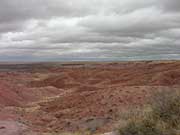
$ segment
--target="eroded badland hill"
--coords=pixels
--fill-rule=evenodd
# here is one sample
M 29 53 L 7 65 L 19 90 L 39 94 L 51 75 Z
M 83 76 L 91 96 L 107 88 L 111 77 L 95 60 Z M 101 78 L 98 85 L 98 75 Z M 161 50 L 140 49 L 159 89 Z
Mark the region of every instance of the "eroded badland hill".
M 119 120 L 119 115 L 127 109 L 131 107 L 141 106 L 144 104 L 154 91 L 170 89 L 174 90 L 180 88 L 180 61 L 151 61 L 147 62 L 139 62 L 89 63 L 48 63 L 26 64 L 0 64 L 0 134 L 4 133 L 8 135 L 15 135 L 21 132 L 25 134 L 30 134 L 34 135 L 38 133 L 57 132 L 88 131 L 105 132 L 111 131 L 117 124 Z

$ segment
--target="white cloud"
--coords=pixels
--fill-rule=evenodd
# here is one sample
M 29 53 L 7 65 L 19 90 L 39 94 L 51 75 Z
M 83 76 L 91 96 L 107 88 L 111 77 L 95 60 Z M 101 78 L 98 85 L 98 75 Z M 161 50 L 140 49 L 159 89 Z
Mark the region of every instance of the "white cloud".
M 158 0 L 151 0 L 147 1 L 141 0 L 136 1 L 134 0 L 110 0 L 75 0 L 77 1 L 69 0 L 45 0 L 32 0 L 28 1 L 20 0 L 2 0 L 0 3 L 0 60 L 30 60 L 36 58 L 36 60 L 57 60 L 66 59 L 70 60 L 79 59 L 136 59 L 151 59 L 149 58 L 157 59 L 168 58 L 180 58 L 180 42 L 179 38 L 180 30 L 180 4 L 178 0 Z

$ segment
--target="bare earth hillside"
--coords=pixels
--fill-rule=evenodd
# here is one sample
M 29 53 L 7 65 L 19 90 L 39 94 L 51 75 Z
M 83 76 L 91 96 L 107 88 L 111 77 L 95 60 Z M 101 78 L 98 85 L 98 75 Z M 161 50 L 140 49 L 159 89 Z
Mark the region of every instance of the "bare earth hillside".
M 110 131 L 116 127 L 116 123 L 118 122 L 120 114 L 130 107 L 142 106 L 148 99 L 154 91 L 169 89 L 175 90 L 180 88 L 180 61 L 149 61 L 147 62 L 121 62 L 113 63 L 109 62 L 99 63 L 84 62 L 78 63 L 46 63 L 24 64 L 0 64 L 0 134 L 7 133 L 10 135 L 19 135 L 21 131 L 24 135 L 30 133 L 34 135 L 37 133 L 54 132 L 90 131 L 102 132 L 106 132 Z

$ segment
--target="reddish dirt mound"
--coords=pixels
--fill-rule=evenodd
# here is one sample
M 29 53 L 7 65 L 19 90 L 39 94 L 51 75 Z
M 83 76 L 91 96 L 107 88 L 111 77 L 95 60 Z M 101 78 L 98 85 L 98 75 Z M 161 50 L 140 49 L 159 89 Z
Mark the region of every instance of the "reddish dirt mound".
M 31 74 L 21 73 L 17 74 L 19 73 L 13 74 L 15 73 L 1 73 L 0 84 L 0 97 L 1 95 L 0 101 L 0 105 L 3 106 L 23 106 L 29 103 L 31 103 L 39 100 L 44 97 L 48 97 L 57 95 L 58 94 L 62 92 L 58 89 L 50 87 L 44 87 L 43 89 L 39 88 L 40 89 L 33 88 L 29 88 L 28 85 L 32 79 L 32 78 Z
M 31 86 L 37 87 L 41 87 L 52 86 L 58 88 L 70 88 L 78 86 L 78 83 L 74 83 L 74 81 L 72 81 L 72 79 L 67 76 L 63 75 L 58 75 L 60 76 L 55 76 L 49 77 L 46 79 L 39 81 L 35 81 L 31 82 Z
M 38 89 L 33 89 L 21 87 L 16 87 L 15 85 L 12 89 L 12 87 L 9 87 L 3 84 L 0 84 L 0 97 L 1 95 L 0 101 L 0 105 L 3 106 L 15 106 L 19 107 L 26 106 L 26 105 L 31 103 L 34 102 L 41 100 L 43 98 L 48 97 L 52 97 L 57 95 L 61 93 L 61 90 L 55 89 L 57 88 L 47 87 L 42 89 L 36 90 Z
M 180 62 L 130 62 L 128 63 L 116 63 L 115 65 L 111 64 L 104 64 L 93 67 L 94 66 L 87 67 L 71 68 L 55 70 L 56 74 L 55 76 L 52 76 L 43 80 L 35 82 L 32 82 L 32 85 L 36 87 L 51 86 L 53 86 L 59 88 L 66 88 L 77 87 L 84 84 L 87 85 L 97 85 L 100 87 L 115 85 L 128 86 L 145 86 L 143 85 L 150 86 L 161 86 L 167 85 L 165 86 L 174 85 L 179 85 L 180 83 Z
M 156 75 L 153 79 L 154 83 L 157 85 L 162 85 L 162 84 L 167 86 L 174 85 L 179 85 L 180 83 L 180 68 L 179 70 L 175 70 L 163 72 Z
M 1 95 L 0 101 L 1 105 L 8 106 L 14 106 L 23 105 L 20 103 L 24 101 L 23 98 L 18 95 L 19 91 L 16 87 L 12 87 L 12 86 L 7 83 L 9 82 L 0 81 L 0 97 Z

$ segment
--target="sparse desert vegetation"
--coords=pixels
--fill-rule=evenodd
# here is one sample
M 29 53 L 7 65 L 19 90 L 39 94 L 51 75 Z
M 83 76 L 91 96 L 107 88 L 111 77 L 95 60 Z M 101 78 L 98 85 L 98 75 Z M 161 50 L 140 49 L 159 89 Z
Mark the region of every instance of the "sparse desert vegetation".
M 119 130 L 119 134 L 122 135 L 179 135 L 180 127 L 180 90 L 173 91 L 169 90 L 164 90 L 166 91 L 157 92 L 153 95 L 150 103 L 147 110 L 149 110 L 150 111 L 146 111 L 146 107 L 139 112 L 137 113 L 141 115 L 135 116 L 130 116 L 128 121 L 126 125 L 124 127 L 120 127 Z

